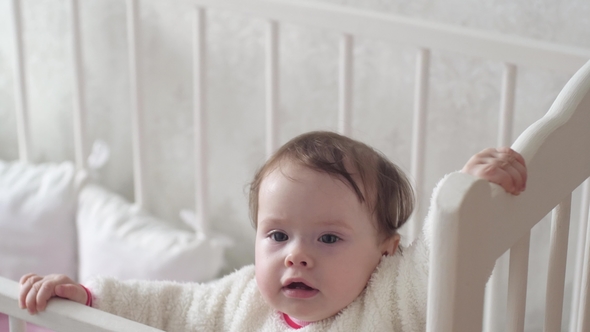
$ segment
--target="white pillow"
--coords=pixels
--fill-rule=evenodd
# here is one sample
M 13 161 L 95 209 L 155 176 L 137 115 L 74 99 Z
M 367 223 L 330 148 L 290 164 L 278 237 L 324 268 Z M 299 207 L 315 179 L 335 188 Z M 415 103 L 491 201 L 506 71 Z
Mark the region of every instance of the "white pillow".
M 75 166 L 70 162 L 57 164 L 49 163 L 37 165 L 21 162 L 10 162 L 0 161 L 0 276 L 18 281 L 22 275 L 31 272 L 39 274 L 62 273 L 77 278 L 75 216 L 77 187 Z
M 79 274 L 81 282 L 86 282 L 96 275 L 105 275 L 123 279 L 142 279 L 202 282 L 216 277 L 223 264 L 224 243 L 195 231 L 189 231 L 172 226 L 163 221 L 151 216 L 119 196 L 97 185 L 89 184 L 80 192 L 77 220 L 79 255 Z

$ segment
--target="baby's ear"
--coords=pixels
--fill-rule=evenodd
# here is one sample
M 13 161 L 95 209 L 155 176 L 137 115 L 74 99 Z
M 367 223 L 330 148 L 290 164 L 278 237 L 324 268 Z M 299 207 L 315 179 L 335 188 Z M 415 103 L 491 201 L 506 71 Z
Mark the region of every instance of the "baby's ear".
M 383 256 L 393 256 L 397 251 L 400 241 L 400 236 L 397 232 L 395 234 L 383 240 L 383 241 L 380 246 L 381 251 Z

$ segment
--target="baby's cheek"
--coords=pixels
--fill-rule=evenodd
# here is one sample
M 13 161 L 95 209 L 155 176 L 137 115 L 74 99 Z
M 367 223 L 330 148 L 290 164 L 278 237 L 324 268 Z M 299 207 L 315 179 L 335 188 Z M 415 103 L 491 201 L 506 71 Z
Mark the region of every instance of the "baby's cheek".
M 342 289 L 345 289 L 348 294 L 352 294 L 354 298 L 359 295 L 365 288 L 380 261 L 381 257 L 377 254 L 371 253 L 373 254 L 368 254 L 363 257 L 356 257 L 357 264 L 341 264 L 340 270 L 338 273 L 334 273 L 334 277 L 338 279 L 333 282 L 340 285 Z
M 268 266 L 262 266 L 256 265 L 256 282 L 258 285 L 258 290 L 264 301 L 274 309 L 279 311 L 280 303 L 279 296 L 280 288 L 273 275 L 268 272 L 270 272 Z
M 272 275 L 271 271 L 268 267 L 263 264 L 256 264 L 255 269 L 255 276 L 258 288 L 261 294 L 267 303 L 272 305 L 273 301 L 273 296 L 276 292 L 275 288 L 276 288 L 273 275 Z

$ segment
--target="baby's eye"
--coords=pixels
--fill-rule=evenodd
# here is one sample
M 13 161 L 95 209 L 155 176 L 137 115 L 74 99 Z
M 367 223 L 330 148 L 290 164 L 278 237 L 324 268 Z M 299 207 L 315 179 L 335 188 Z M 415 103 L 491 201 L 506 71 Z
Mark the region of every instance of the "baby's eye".
M 270 234 L 271 239 L 275 240 L 273 241 L 281 242 L 285 241 L 289 238 L 288 237 L 285 233 L 281 232 L 272 232 L 274 233 Z
M 337 236 L 332 234 L 325 234 L 327 235 L 322 235 L 319 239 L 320 242 L 331 244 L 336 242 L 340 240 L 341 239 Z

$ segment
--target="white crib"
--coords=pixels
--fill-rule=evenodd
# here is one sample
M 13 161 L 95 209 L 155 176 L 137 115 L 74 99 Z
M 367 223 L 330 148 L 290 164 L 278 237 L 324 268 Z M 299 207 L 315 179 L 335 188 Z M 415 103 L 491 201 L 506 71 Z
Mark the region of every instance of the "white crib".
M 547 114 L 528 128 L 513 144 L 513 148 L 521 153 L 527 161 L 529 178 L 526 193 L 517 197 L 511 197 L 482 181 L 458 173 L 449 177 L 442 186 L 435 208 L 437 215 L 431 257 L 431 273 L 429 283 L 428 323 L 430 331 L 472 331 L 480 329 L 482 325 L 485 286 L 496 261 L 506 250 L 510 249 L 510 273 L 508 289 L 508 322 L 507 331 L 523 331 L 530 236 L 530 229 L 557 204 L 552 220 L 546 307 L 545 331 L 561 331 L 565 272 L 572 191 L 590 175 L 590 154 L 587 147 L 590 136 L 590 61 L 571 78 Z M 577 303 L 572 309 L 577 315 L 575 331 L 588 331 L 590 324 L 588 289 L 588 241 L 586 243 L 580 266 L 578 288 L 574 290 Z
M 552 234 L 545 331 L 560 331 L 562 325 L 563 289 L 569 218 L 570 195 L 590 174 L 590 152 L 586 147 L 590 141 L 590 70 L 590 50 L 507 36 L 316 2 L 273 0 L 191 0 L 178 3 L 194 11 L 193 61 L 196 177 L 196 209 L 202 229 L 207 230 L 209 217 L 207 168 L 208 146 L 207 122 L 206 37 L 208 9 L 236 11 L 267 21 L 265 71 L 265 101 L 266 105 L 265 140 L 267 157 L 278 147 L 281 122 L 279 118 L 279 57 L 280 25 L 285 23 L 335 31 L 341 35 L 338 86 L 338 130 L 345 135 L 352 134 L 354 40 L 360 37 L 416 46 L 415 92 L 411 158 L 411 173 L 418 196 L 423 200 L 426 131 L 431 51 L 449 51 L 502 63 L 505 67 L 501 91 L 499 145 L 510 145 L 513 119 L 516 70 L 519 65 L 533 66 L 572 73 L 582 67 L 563 89 L 548 114 L 528 128 L 512 146 L 525 157 L 530 173 L 526 193 L 513 198 L 482 181 L 455 174 L 446 179 L 434 208 L 439 215 L 433 243 L 429 289 L 428 331 L 523 331 L 530 229 L 558 204 Z M 154 329 L 80 305 L 60 300 L 53 301 L 45 313 L 32 317 L 17 307 L 17 284 L 2 278 L 0 282 L 0 311 L 11 316 L 11 331 L 24 331 L 23 320 L 61 331 L 148 331 Z M 140 10 L 137 0 L 127 0 L 127 13 L 133 142 L 134 188 L 135 200 L 138 205 L 144 204 L 145 190 L 144 158 L 142 154 L 142 96 L 139 64 L 137 19 Z M 582 202 L 581 234 L 579 240 L 585 247 L 579 246 L 573 308 L 570 320 L 570 331 L 590 331 L 589 275 L 590 241 L 585 241 L 590 182 L 586 182 Z M 72 16 L 72 49 L 75 78 L 74 136 L 76 165 L 81 169 L 87 168 L 84 81 L 77 0 L 71 0 Z M 15 35 L 19 155 L 22 161 L 30 160 L 30 139 L 19 1 L 12 0 Z M 510 248 L 510 275 L 507 328 L 498 325 L 497 310 L 506 305 L 499 302 L 497 292 L 499 273 L 493 273 L 488 287 L 484 311 L 484 291 L 495 262 Z M 412 239 L 417 233 L 423 216 L 417 212 L 407 235 Z M 498 268 L 503 269 L 508 262 L 500 258 Z

